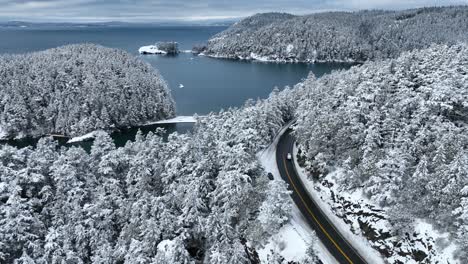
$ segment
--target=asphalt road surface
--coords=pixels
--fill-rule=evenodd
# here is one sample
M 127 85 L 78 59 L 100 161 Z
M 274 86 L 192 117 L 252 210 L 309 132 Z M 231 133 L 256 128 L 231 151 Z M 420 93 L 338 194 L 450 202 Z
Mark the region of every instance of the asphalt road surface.
M 287 153 L 293 154 L 294 137 L 290 134 L 292 130 L 287 130 L 279 140 L 276 153 L 277 165 L 282 178 L 289 184 L 289 189 L 293 192 L 291 196 L 305 218 L 307 222 L 315 231 L 317 235 L 322 242 L 339 263 L 356 264 L 363 263 L 367 263 L 358 253 L 343 237 L 325 215 L 310 196 L 296 172 L 293 160 L 287 160 Z

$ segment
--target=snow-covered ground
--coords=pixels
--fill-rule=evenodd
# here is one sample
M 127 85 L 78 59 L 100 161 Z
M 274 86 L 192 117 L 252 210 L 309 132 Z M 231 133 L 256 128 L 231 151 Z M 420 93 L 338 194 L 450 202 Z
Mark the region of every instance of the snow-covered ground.
M 250 58 L 253 60 L 264 62 L 271 62 L 272 60 L 265 56 L 261 56 L 252 52 L 250 55 Z
M 157 54 L 166 55 L 167 53 L 168 52 L 158 49 L 158 47 L 154 45 L 150 45 L 148 46 L 143 46 L 139 48 L 139 53 L 142 54 Z
M 94 138 L 97 131 L 93 131 L 93 132 L 88 133 L 84 135 L 72 138 L 66 142 L 69 143 L 67 144 L 80 142 L 84 141 L 89 140 Z
M 314 244 L 315 249 L 321 261 L 325 264 L 333 264 L 337 262 L 320 241 L 316 237 L 314 232 L 309 226 L 299 210 L 292 200 L 293 208 L 289 221 L 281 228 L 277 234 L 273 236 L 262 247 L 257 249 L 261 262 L 267 264 L 267 256 L 271 249 L 277 249 L 282 257 L 287 261 L 298 261 L 305 257 L 307 248 L 310 244 Z M 257 154 L 259 160 L 266 171 L 272 173 L 275 180 L 282 180 L 276 162 L 276 147 L 280 137 L 287 129 L 290 126 L 288 125 L 283 128 L 269 147 Z
M 433 238 L 435 240 L 438 253 L 433 259 L 434 261 L 438 261 L 439 263 L 443 263 L 448 261 L 451 263 L 458 263 L 453 259 L 457 250 L 457 246 L 453 243 L 449 243 L 450 239 L 450 233 L 442 233 L 434 229 L 433 225 L 421 219 L 417 219 L 416 224 L 415 231 L 420 234 Z M 443 247 L 437 244 L 447 244 Z
M 156 121 L 152 122 L 145 123 L 144 125 L 164 124 L 179 123 L 196 123 L 197 121 L 195 117 L 193 116 L 177 116 L 177 117 L 169 119 Z
M 436 232 L 430 224 L 420 220 L 416 221 L 415 233 L 403 238 L 394 236 L 384 208 L 378 206 L 364 196 L 361 190 L 350 191 L 342 190 L 337 182 L 344 174 L 342 170 L 338 169 L 328 174 L 317 183 L 309 179 L 306 172 L 299 165 L 297 159 L 297 148 L 294 147 L 294 160 L 297 171 L 307 190 L 339 231 L 370 263 L 385 263 L 378 251 L 383 252 L 386 256 L 385 262 L 390 263 L 418 263 L 424 260 L 424 263 L 457 263 L 453 254 L 457 247 L 449 239 L 449 234 Z
M 294 146 L 293 157 L 295 164 L 296 170 L 303 183 L 305 187 L 309 193 L 329 219 L 338 230 L 344 237 L 359 253 L 362 257 L 366 259 L 369 263 L 373 263 L 377 264 L 380 263 L 384 263 L 383 259 L 377 251 L 373 249 L 369 243 L 366 238 L 357 235 L 351 232 L 350 227 L 340 218 L 336 216 L 329 204 L 321 200 L 327 197 L 320 196 L 317 191 L 314 187 L 314 183 L 306 177 L 308 176 L 304 171 L 299 165 L 297 159 L 297 148 L 298 147 Z
M 5 139 L 7 137 L 7 133 L 6 132 L 0 124 L 0 140 Z
M 191 116 L 177 116 L 177 117 L 170 119 L 156 121 L 152 122 L 148 122 L 141 125 L 142 126 L 146 126 L 158 124 L 162 124 L 183 123 L 195 123 L 196 121 L 195 117 Z M 80 142 L 94 138 L 97 131 L 93 131 L 84 135 L 72 138 L 66 143 L 75 143 Z

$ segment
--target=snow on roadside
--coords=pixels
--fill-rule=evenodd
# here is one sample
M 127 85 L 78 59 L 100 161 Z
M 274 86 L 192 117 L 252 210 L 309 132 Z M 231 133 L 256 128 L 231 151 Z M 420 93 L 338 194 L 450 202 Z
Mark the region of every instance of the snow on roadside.
M 196 118 L 192 116 L 177 116 L 177 117 L 169 119 L 156 121 L 152 122 L 148 122 L 141 125 L 142 126 L 146 126 L 160 124 L 184 123 L 194 123 L 196 122 Z M 66 143 L 69 143 L 67 144 L 80 142 L 92 139 L 94 138 L 97 132 L 98 131 L 94 131 L 84 135 L 72 138 Z
M 263 263 L 267 264 L 267 257 L 270 250 L 274 249 L 278 250 L 281 256 L 287 261 L 299 261 L 306 256 L 306 251 L 309 245 L 313 243 L 319 258 L 324 264 L 335 264 L 337 262 L 320 241 L 316 237 L 314 232 L 309 226 L 294 202 L 291 200 L 293 207 L 289 221 L 280 229 L 278 233 L 270 238 L 265 244 L 263 248 L 257 249 L 260 259 Z M 276 162 L 276 147 L 280 138 L 288 128 L 289 124 L 280 131 L 272 143 L 265 149 L 257 154 L 258 159 L 266 171 L 272 173 L 275 180 L 282 180 Z
M 0 124 L 0 140 L 5 139 L 7 138 L 7 134 L 6 132 Z
M 294 145 L 293 152 L 294 153 L 293 157 L 295 165 L 296 171 L 306 189 L 318 205 L 328 218 L 349 243 L 357 250 L 362 257 L 370 263 L 374 263 L 376 264 L 385 262 L 378 252 L 371 247 L 366 238 L 357 235 L 352 233 L 349 227 L 342 219 L 337 217 L 328 203 L 327 203 L 322 200 L 324 197 L 317 195 L 317 192 L 314 187 L 314 183 L 306 177 L 307 175 L 302 167 L 299 166 L 297 159 L 297 153 L 298 151 L 296 145 Z
M 454 258 L 456 252 L 458 248 L 455 244 L 450 242 L 450 233 L 443 233 L 438 231 L 434 229 L 433 225 L 429 223 L 422 219 L 416 219 L 415 231 L 418 233 L 430 237 L 432 237 L 435 241 L 436 251 L 440 253 L 435 256 L 433 260 L 437 261 L 440 263 L 448 262 L 449 263 L 458 263 Z

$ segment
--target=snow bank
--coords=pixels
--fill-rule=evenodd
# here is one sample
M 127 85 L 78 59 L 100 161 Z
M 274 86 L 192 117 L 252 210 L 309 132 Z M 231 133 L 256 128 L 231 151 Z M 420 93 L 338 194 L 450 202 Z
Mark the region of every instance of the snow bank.
M 144 125 L 149 125 L 162 124 L 181 123 L 195 123 L 198 121 L 192 116 L 178 116 L 176 117 L 171 119 L 161 120 L 158 121 L 145 123 Z
M 423 220 L 416 220 L 416 227 L 412 233 L 403 238 L 395 236 L 393 228 L 388 219 L 387 209 L 376 205 L 364 195 L 362 189 L 347 191 L 340 188 L 339 183 L 346 174 L 343 169 L 337 169 L 325 176 L 317 183 L 308 179 L 306 171 L 297 164 L 297 149 L 294 145 L 294 160 L 297 171 L 306 188 L 322 210 L 346 239 L 355 247 L 357 251 L 371 263 L 382 263 L 383 260 L 379 252 L 384 252 L 386 263 L 420 263 L 421 261 L 435 263 L 457 263 L 454 254 L 458 247 L 451 241 L 448 233 L 436 232 L 432 226 Z
M 317 204 L 327 217 L 337 229 L 341 235 L 343 235 L 347 242 L 351 244 L 359 253 L 364 259 L 370 263 L 379 264 L 377 263 L 385 264 L 384 260 L 378 252 L 372 248 L 366 238 L 357 235 L 352 233 L 348 225 L 341 219 L 334 214 L 329 204 L 322 200 L 330 197 L 320 197 L 317 192 L 314 188 L 314 183 L 308 179 L 307 175 L 303 168 L 299 166 L 297 159 L 297 154 L 298 150 L 295 144 L 292 152 L 294 153 L 293 157 L 297 173 L 304 185 L 306 189 Z
M 94 131 L 87 134 L 81 136 L 75 137 L 67 141 L 67 144 L 75 143 L 84 141 L 89 140 L 94 138 L 97 131 Z
M 441 263 L 459 263 L 454 257 L 457 250 L 457 246 L 451 241 L 449 232 L 442 233 L 434 229 L 433 225 L 429 223 L 422 219 L 416 220 L 415 231 L 420 234 L 428 237 L 432 237 L 435 240 L 436 250 L 439 254 L 433 259 Z
M 306 236 L 310 235 L 306 232 L 302 233 L 295 227 L 299 225 L 292 219 L 280 229 L 278 233 L 270 238 L 264 246 L 263 248 L 257 250 L 261 261 L 266 264 L 268 255 L 272 251 L 279 252 L 280 255 L 284 257 L 288 261 L 292 261 L 299 262 L 306 254 L 308 244 L 313 240 Z
M 168 52 L 158 49 L 158 47 L 154 45 L 150 45 L 148 46 L 143 46 L 139 48 L 139 53 L 142 54 L 157 54 L 166 55 L 167 53 Z
M 279 230 L 277 234 L 273 236 L 264 244 L 262 248 L 257 249 L 261 262 L 267 264 L 267 257 L 270 250 L 277 250 L 286 261 L 298 261 L 305 257 L 307 248 L 311 244 L 313 244 L 320 259 L 324 264 L 333 264 L 338 263 L 321 242 L 316 237 L 314 232 L 309 226 L 294 202 L 291 200 L 293 207 L 289 221 Z M 266 171 L 272 173 L 275 180 L 282 180 L 276 162 L 276 154 L 277 144 L 280 138 L 289 127 L 289 123 L 278 133 L 273 142 L 265 149 L 257 154 L 258 159 Z
M 318 257 L 325 264 L 334 264 L 338 263 L 316 236 L 313 230 L 309 226 L 303 217 L 299 209 L 294 204 L 289 222 L 280 229 L 277 234 L 273 236 L 265 243 L 264 247 L 257 250 L 262 264 L 271 264 L 267 262 L 268 254 L 273 250 L 277 252 L 288 262 L 300 262 L 306 255 L 307 250 L 310 244 L 313 244 Z

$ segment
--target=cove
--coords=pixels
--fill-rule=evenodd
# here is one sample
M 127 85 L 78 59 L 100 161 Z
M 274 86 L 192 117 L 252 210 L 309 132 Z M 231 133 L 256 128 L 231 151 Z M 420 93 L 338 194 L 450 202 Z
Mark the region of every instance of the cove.
M 169 85 L 175 101 L 178 115 L 204 115 L 233 107 L 241 107 L 247 99 L 266 98 L 275 87 L 282 89 L 286 86 L 292 86 L 306 78 L 311 70 L 318 78 L 335 70 L 348 69 L 353 64 L 345 63 L 318 63 L 314 64 L 296 63 L 268 63 L 210 58 L 201 56 L 195 56 L 190 53 L 181 53 L 176 56 L 138 55 L 138 47 L 155 43 L 159 41 L 177 41 L 182 51 L 190 50 L 193 46 L 204 42 L 212 36 L 226 28 L 217 26 L 157 27 L 159 26 L 129 27 L 102 27 L 80 28 L 52 27 L 4 29 L 0 29 L 0 37 L 3 41 L 0 45 L 0 54 L 11 53 L 21 53 L 42 50 L 68 44 L 83 43 L 93 43 L 125 50 L 150 64 L 160 72 Z M 184 133 L 191 130 L 191 124 L 166 124 L 141 127 L 122 128 L 111 134 L 117 146 L 122 146 L 129 140 L 133 140 L 139 128 L 145 134 L 161 126 L 169 133 L 176 132 Z M 26 138 L 19 140 L 11 140 L 4 143 L 19 147 L 34 146 L 37 142 L 38 138 Z M 82 142 L 76 145 L 89 149 L 91 142 Z M 58 139 L 60 145 L 68 146 L 67 139 Z

